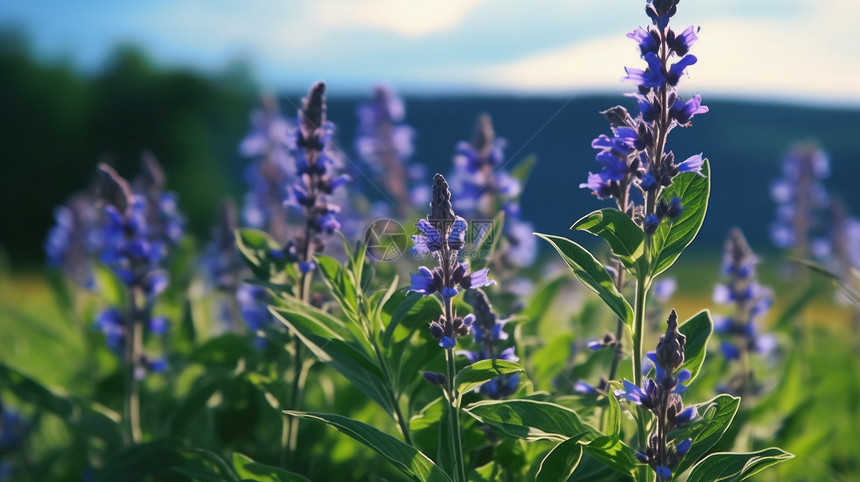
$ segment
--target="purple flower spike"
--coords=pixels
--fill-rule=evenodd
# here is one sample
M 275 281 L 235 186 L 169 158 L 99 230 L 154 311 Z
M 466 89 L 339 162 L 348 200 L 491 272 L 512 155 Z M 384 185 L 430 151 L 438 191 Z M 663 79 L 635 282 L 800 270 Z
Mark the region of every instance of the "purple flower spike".
M 660 478 L 661 480 L 665 481 L 671 479 L 672 474 L 671 470 L 667 467 L 659 465 L 655 467 L 655 471 Z

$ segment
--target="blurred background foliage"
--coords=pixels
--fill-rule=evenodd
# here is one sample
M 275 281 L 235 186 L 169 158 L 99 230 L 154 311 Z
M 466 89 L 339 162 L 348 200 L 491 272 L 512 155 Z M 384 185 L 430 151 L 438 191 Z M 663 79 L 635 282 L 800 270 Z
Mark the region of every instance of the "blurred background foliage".
M 52 221 L 51 210 L 92 181 L 97 163 L 105 160 L 126 176 L 138 171 L 142 151 L 151 151 L 165 167 L 170 189 L 179 193 L 181 209 L 188 215 L 191 232 L 207 236 L 217 202 L 225 193 L 238 198 L 244 188 L 241 160 L 235 148 L 249 124 L 248 113 L 258 102 L 260 93 L 249 66 L 239 60 L 215 73 L 177 67 L 159 67 L 139 47 L 120 46 L 99 71 L 84 74 L 64 59 L 37 59 L 24 33 L 8 28 L 0 32 L 0 131 L 4 136 L 0 188 L 0 247 L 8 253 L 15 268 L 40 267 L 43 259 L 42 241 Z M 703 151 L 716 168 L 709 216 L 692 251 L 702 255 L 718 249 L 729 226 L 741 226 L 757 251 L 768 247 L 767 228 L 774 210 L 769 193 L 770 182 L 779 175 L 781 157 L 792 141 L 815 140 L 831 155 L 833 171 L 827 185 L 856 210 L 860 210 L 860 191 L 854 188 L 856 133 L 860 131 L 860 110 L 765 104 L 706 98 L 711 111 L 695 120 L 696 128 L 674 134 L 670 146 L 679 158 Z M 619 102 L 619 96 L 574 94 L 569 97 L 406 96 L 407 122 L 417 130 L 415 161 L 428 167 L 428 173 L 449 171 L 456 141 L 466 138 L 479 112 L 492 114 L 498 135 L 508 139 L 507 155 L 512 165 L 531 153 L 540 158 L 522 198 L 523 217 L 532 220 L 538 232 L 565 234 L 576 214 L 604 206 L 578 186 L 594 166 L 590 140 L 605 130 L 605 122 L 597 112 Z M 357 157 L 351 148 L 357 124 L 354 107 L 365 98 L 338 95 L 338 85 L 329 85 L 329 116 L 338 126 L 337 140 L 354 163 Z M 278 95 L 283 113 L 293 117 L 302 93 L 285 92 Z M 364 186 L 369 198 L 383 198 L 375 186 Z M 559 211 L 570 213 L 570 219 L 557 217 Z M 574 235 L 592 243 L 587 235 Z

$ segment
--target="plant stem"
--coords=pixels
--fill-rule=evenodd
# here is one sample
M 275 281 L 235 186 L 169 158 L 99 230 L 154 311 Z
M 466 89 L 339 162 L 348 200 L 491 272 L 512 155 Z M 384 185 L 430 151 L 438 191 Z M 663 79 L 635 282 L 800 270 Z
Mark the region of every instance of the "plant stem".
M 293 340 L 294 345 L 293 366 L 293 374 L 288 404 L 288 408 L 292 410 L 298 410 L 300 395 L 304 387 L 304 356 L 300 339 L 296 336 Z M 284 450 L 281 462 L 283 466 L 293 467 L 295 463 L 295 453 L 297 448 L 299 427 L 300 421 L 298 417 L 289 417 L 288 421 L 284 420 L 282 427 L 282 435 L 281 442 Z M 299 297 L 305 305 L 309 305 L 310 293 L 310 288 L 312 281 L 312 271 L 302 274 L 299 285 Z M 306 260 L 312 256 L 312 250 L 309 238 L 306 256 Z M 311 236 L 309 228 L 306 236 Z
M 127 330 L 127 337 L 125 345 L 125 389 L 124 404 L 126 420 L 128 425 L 128 435 L 130 443 L 134 445 L 141 441 L 142 433 L 140 423 L 140 382 L 137 378 L 136 373 L 140 360 L 143 345 L 141 312 L 138 307 L 138 301 L 139 287 L 131 286 L 129 290 L 129 309 L 128 313 L 129 323 Z
M 446 349 L 447 373 L 447 386 L 449 402 L 449 417 L 451 437 L 455 467 L 454 481 L 467 482 L 463 453 L 459 422 L 459 405 L 457 401 L 458 395 L 456 391 L 455 381 L 456 371 L 453 349 Z
M 623 353 L 623 348 L 621 340 L 624 333 L 624 329 L 625 321 L 619 317 L 617 320 L 613 358 L 608 377 L 609 381 L 616 379 L 617 370 Z M 616 282 L 616 289 L 620 292 L 622 291 L 624 284 L 625 267 L 623 265 L 620 260 L 617 260 L 616 267 L 617 271 Z
M 643 339 L 645 312 L 645 305 L 647 293 L 650 282 L 646 274 L 640 274 L 636 282 L 636 293 L 634 314 L 633 339 L 633 354 L 632 361 L 634 382 L 636 386 L 642 387 L 642 375 L 641 371 L 643 347 Z M 639 446 L 643 448 L 647 446 L 647 437 L 646 422 L 645 418 L 647 413 L 641 406 L 637 406 L 637 430 Z M 646 465 L 639 468 L 639 480 L 643 480 L 643 475 L 647 479 Z

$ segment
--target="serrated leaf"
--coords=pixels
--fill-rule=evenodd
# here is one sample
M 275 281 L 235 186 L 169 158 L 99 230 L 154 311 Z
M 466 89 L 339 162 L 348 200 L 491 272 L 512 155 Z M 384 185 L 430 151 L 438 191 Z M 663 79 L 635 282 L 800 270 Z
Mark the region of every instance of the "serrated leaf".
M 709 401 L 695 405 L 698 413 L 702 417 L 695 420 L 681 430 L 674 431 L 669 434 L 671 439 L 679 441 L 692 438 L 692 444 L 688 452 L 681 460 L 676 469 L 676 474 L 681 474 L 712 448 L 722 437 L 731 424 L 736 414 L 740 404 L 740 398 L 722 394 Z
M 633 319 L 633 310 L 627 301 L 616 288 L 612 277 L 602 264 L 588 251 L 578 244 L 564 237 L 536 233 L 534 234 L 550 243 L 557 251 L 572 270 L 575 276 L 602 299 L 617 316 L 626 322 L 628 327 L 632 325 Z
M 479 361 L 465 367 L 458 372 L 455 377 L 455 384 L 459 397 L 468 392 L 476 388 L 498 376 L 521 372 L 525 369 L 518 364 L 513 362 L 497 359 L 488 359 Z
M 561 441 L 584 434 L 583 439 L 592 440 L 601 435 L 597 430 L 584 423 L 578 414 L 574 411 L 554 403 L 523 399 L 498 401 L 491 400 L 479 402 L 469 406 L 464 410 L 481 422 L 496 428 L 511 436 L 529 440 L 557 440 Z
M 338 415 L 308 412 L 284 411 L 286 415 L 323 422 L 358 441 L 377 452 L 391 463 L 399 470 L 414 480 L 423 481 L 444 481 L 451 482 L 450 478 L 428 457 L 413 447 L 367 424 Z
M 679 326 L 679 332 L 686 336 L 685 353 L 685 360 L 680 368 L 687 369 L 691 372 L 691 378 L 686 382 L 687 387 L 697 376 L 700 371 L 706 357 L 707 347 L 708 342 L 713 332 L 713 322 L 709 311 L 704 309 Z
M 583 450 L 582 446 L 578 441 L 580 437 L 573 437 L 560 443 L 547 454 L 541 462 L 540 467 L 535 478 L 535 482 L 554 482 L 567 480 L 572 474 L 576 468 L 582 456 Z
M 747 453 L 715 453 L 710 455 L 697 464 L 692 471 L 686 482 L 740 482 L 768 468 L 794 458 L 794 455 L 776 447 L 772 447 L 755 452 Z
M 644 245 L 645 235 L 642 229 L 634 223 L 628 215 L 614 208 L 605 208 L 586 215 L 574 223 L 570 228 L 588 232 L 604 239 L 609 245 L 613 255 L 622 261 L 626 267 L 635 273 L 636 263 L 644 253 Z
M 670 267 L 677 259 L 683 251 L 695 238 L 703 223 L 707 209 L 710 191 L 710 168 L 707 158 L 702 167 L 701 174 L 690 172 L 684 172 L 675 177 L 672 184 L 663 191 L 660 198 L 668 202 L 675 197 L 681 197 L 683 210 L 680 216 L 674 221 L 668 220 L 661 222 L 653 236 L 651 245 L 652 277 L 655 277 Z
M 252 480 L 258 482 L 309 482 L 309 479 L 299 474 L 293 473 L 278 467 L 268 465 L 257 462 L 245 455 L 236 452 L 233 456 L 233 466 L 238 476 L 244 480 Z

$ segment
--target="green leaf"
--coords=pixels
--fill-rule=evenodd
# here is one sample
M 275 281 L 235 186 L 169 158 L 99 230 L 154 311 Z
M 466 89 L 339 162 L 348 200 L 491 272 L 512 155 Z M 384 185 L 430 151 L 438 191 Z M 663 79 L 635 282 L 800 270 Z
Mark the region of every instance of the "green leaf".
M 475 468 L 468 476 L 468 482 L 496 482 L 502 477 L 503 471 L 499 464 L 494 461 L 491 461 L 480 467 Z
M 644 253 L 644 244 L 645 236 L 643 230 L 626 214 L 614 208 L 605 208 L 586 215 L 574 223 L 570 228 L 588 232 L 602 238 L 607 241 L 614 256 L 620 259 L 628 269 L 635 273 L 636 262 Z
M 561 441 L 584 434 L 584 440 L 592 440 L 601 435 L 597 430 L 585 424 L 576 412 L 565 407 L 553 403 L 522 399 L 524 400 L 482 401 L 469 406 L 464 410 L 481 422 L 496 428 L 511 436 L 529 440 L 557 440 Z
M 234 453 L 233 458 L 233 466 L 238 476 L 244 480 L 251 480 L 259 482 L 305 482 L 310 480 L 301 475 L 287 471 L 281 468 L 260 463 L 253 460 L 251 458 L 239 453 Z
M 470 234 L 472 239 L 476 239 L 477 235 L 482 234 L 481 238 L 476 244 L 474 251 L 478 256 L 471 257 L 470 266 L 471 271 L 476 271 L 488 266 L 503 235 L 503 230 L 505 215 L 505 211 L 499 211 L 499 213 L 495 216 L 491 225 L 484 234 L 474 232 L 481 226 L 486 226 L 486 224 L 470 223 L 470 229 L 474 230 Z
M 612 277 L 602 264 L 588 251 L 578 244 L 564 237 L 534 233 L 539 237 L 550 243 L 557 251 L 572 270 L 575 276 L 587 287 L 596 293 L 628 326 L 632 325 L 633 319 L 633 310 L 629 304 L 616 288 Z
M 616 436 L 607 436 L 597 437 L 585 446 L 585 450 L 592 456 L 613 469 L 627 475 L 634 475 L 637 469 L 640 464 L 637 459 L 633 450 Z
M 317 326 L 313 321 L 299 313 L 286 311 L 281 309 L 269 308 L 275 317 L 285 324 L 321 362 L 331 365 L 336 370 L 349 380 L 353 385 L 376 402 L 390 414 L 393 413 L 393 407 L 385 379 L 380 368 L 365 352 L 355 345 L 340 338 L 333 332 L 327 335 L 321 335 L 313 332 L 312 327 Z
M 543 459 L 535 479 L 536 482 L 554 482 L 567 480 L 572 474 L 576 468 L 582 456 L 583 450 L 582 445 L 578 443 L 579 437 L 573 437 L 560 443 L 547 454 Z
M 731 424 L 738 410 L 740 403 L 740 398 L 722 394 L 709 401 L 695 405 L 698 413 L 701 417 L 690 423 L 687 427 L 669 434 L 671 439 L 680 441 L 688 438 L 693 440 L 688 453 L 681 460 L 676 470 L 676 474 L 681 474 L 712 448 L 722 437 Z
M 127 306 L 126 295 L 126 289 L 124 284 L 114 272 L 107 266 L 100 264 L 96 264 L 94 271 L 99 294 L 103 297 L 107 305 L 116 306 Z
M 315 257 L 324 281 L 345 314 L 351 318 L 354 322 L 358 322 L 358 305 L 355 281 L 352 277 L 352 273 L 344 269 L 341 262 L 330 256 L 318 253 Z
M 68 419 L 72 416 L 74 408 L 74 404 L 64 397 L 53 392 L 35 380 L 12 368 L 4 364 L 0 364 L 0 386 L 13 392 L 18 398 L 36 406 L 40 409 L 47 411 L 63 419 Z
M 402 472 L 414 480 L 423 481 L 452 481 L 447 475 L 425 455 L 413 447 L 369 425 L 340 415 L 306 412 L 284 411 L 285 415 L 320 421 L 329 425 L 358 441 L 380 454 Z
M 454 383 L 460 398 L 469 391 L 474 389 L 498 376 L 525 371 L 523 367 L 516 363 L 498 359 L 488 359 L 479 361 L 465 367 L 458 372 L 455 377 Z
M 538 332 L 538 327 L 551 308 L 554 300 L 564 287 L 567 280 L 567 276 L 559 276 L 539 284 L 536 289 L 533 296 L 529 301 L 527 305 L 518 315 L 526 320 L 520 325 L 526 334 L 536 335 Z
M 691 378 L 686 382 L 687 387 L 697 376 L 703 365 L 706 355 L 707 349 L 707 345 L 713 331 L 713 322 L 709 311 L 704 309 L 679 326 L 679 331 L 686 336 L 685 353 L 685 360 L 680 368 L 687 368 L 691 373 Z
M 708 456 L 695 466 L 687 480 L 689 482 L 712 482 L 723 481 L 740 482 L 770 467 L 794 458 L 795 456 L 778 448 L 772 447 L 755 452 L 747 453 L 715 453 Z
M 278 265 L 271 259 L 269 254 L 271 250 L 281 249 L 280 244 L 263 231 L 245 228 L 235 230 L 236 245 L 239 252 L 245 262 L 251 269 L 255 276 L 263 280 L 269 280 L 277 277 L 280 270 Z
M 407 292 L 408 288 L 404 288 L 398 294 L 402 292 L 402 296 L 393 296 L 385 306 L 383 311 L 391 313 L 390 318 L 383 334 L 383 345 L 388 346 L 408 339 L 417 327 L 427 325 L 441 314 L 441 306 L 434 297 L 426 297 L 416 292 Z
M 158 441 L 133 446 L 110 458 L 106 466 L 96 473 L 96 480 L 105 482 L 121 480 L 130 482 L 167 479 L 170 475 L 183 474 L 197 480 L 217 482 L 222 481 L 239 482 L 240 480 L 229 464 L 216 454 L 202 449 L 188 449 L 166 441 Z
M 684 172 L 675 177 L 673 184 L 663 191 L 660 198 L 668 202 L 675 197 L 681 197 L 683 213 L 675 221 L 667 220 L 659 225 L 652 238 L 651 248 L 652 252 L 652 277 L 655 277 L 670 267 L 677 259 L 683 251 L 695 238 L 703 223 L 707 209 L 710 191 L 710 168 L 707 158 L 702 167 L 701 174 L 690 172 Z
M 526 157 L 513 168 L 509 171 L 512 177 L 520 181 L 520 186 L 524 188 L 538 160 L 536 155 L 531 154 Z

